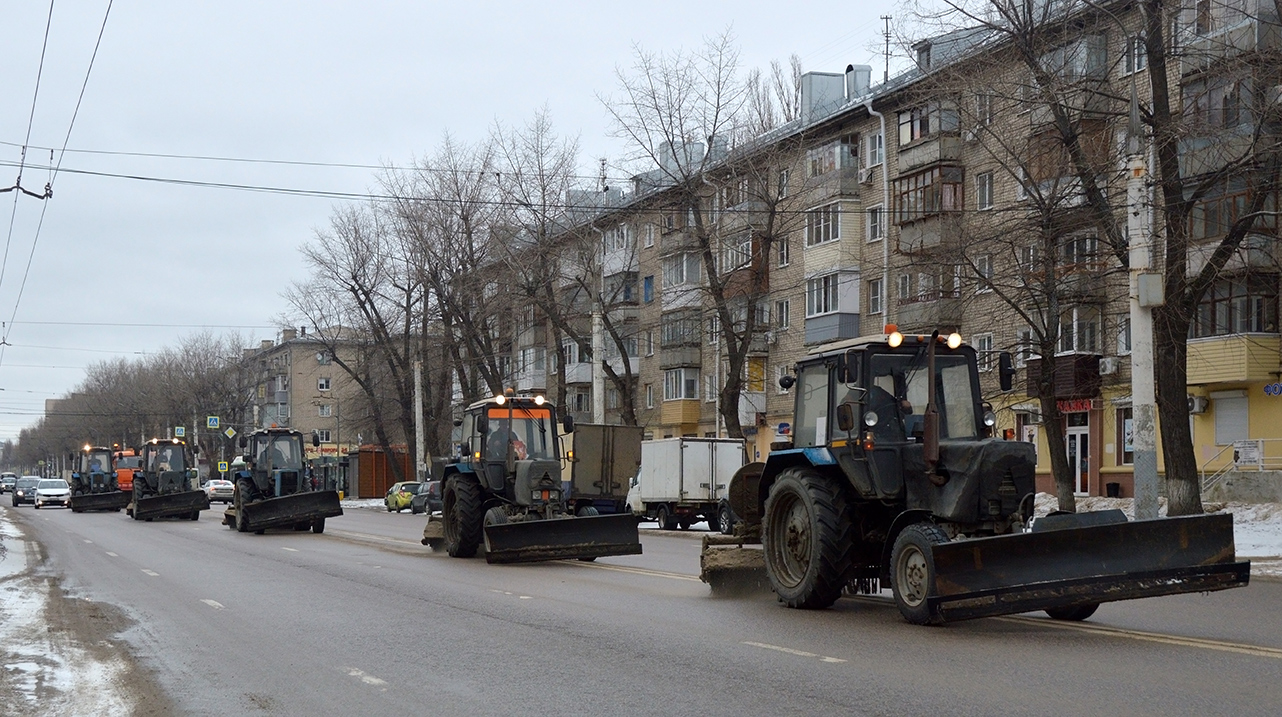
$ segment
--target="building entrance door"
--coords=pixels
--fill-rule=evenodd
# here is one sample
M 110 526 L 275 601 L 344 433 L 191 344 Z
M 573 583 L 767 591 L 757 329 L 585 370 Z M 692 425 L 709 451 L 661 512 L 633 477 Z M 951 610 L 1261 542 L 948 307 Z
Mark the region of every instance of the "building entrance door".
M 1066 443 L 1069 467 L 1074 479 L 1074 489 L 1076 495 L 1087 495 L 1089 491 L 1090 462 L 1089 413 L 1067 413 L 1065 417 L 1066 429 Z

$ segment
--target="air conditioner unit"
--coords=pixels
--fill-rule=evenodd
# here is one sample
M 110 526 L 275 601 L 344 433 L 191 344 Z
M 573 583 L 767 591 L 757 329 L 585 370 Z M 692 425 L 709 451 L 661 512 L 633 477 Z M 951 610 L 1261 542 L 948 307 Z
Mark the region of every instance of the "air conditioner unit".
M 1199 396 L 1189 395 L 1188 400 L 1189 412 L 1192 414 L 1202 414 L 1206 412 L 1209 406 L 1209 399 L 1204 396 Z
M 766 331 L 764 335 L 766 343 L 770 345 L 775 345 L 778 341 L 778 337 L 776 332 L 772 331 Z
M 963 132 L 963 140 L 967 142 L 974 142 L 977 138 L 977 134 L 976 130 L 968 129 Z
M 1098 370 L 1099 376 L 1112 375 L 1116 373 L 1118 369 L 1118 359 L 1115 357 L 1104 357 L 1099 360 Z
M 1027 414 L 1026 423 L 1028 425 L 1039 425 L 1043 423 L 1042 415 L 1039 409 L 1038 411 L 1032 411 Z
M 862 184 L 871 184 L 874 176 L 874 167 L 859 169 L 859 182 Z

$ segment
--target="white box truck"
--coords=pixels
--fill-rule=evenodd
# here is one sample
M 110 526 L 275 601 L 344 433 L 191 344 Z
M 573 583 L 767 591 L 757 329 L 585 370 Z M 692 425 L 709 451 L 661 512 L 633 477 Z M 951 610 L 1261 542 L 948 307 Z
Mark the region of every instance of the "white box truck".
M 730 479 L 746 462 L 745 442 L 739 439 L 726 439 L 683 437 L 645 441 L 641 445 L 641 467 L 629 496 L 629 503 L 635 513 L 657 520 L 661 529 L 689 528 L 695 522 L 706 520 L 712 530 L 718 530 L 720 508 L 728 494 Z

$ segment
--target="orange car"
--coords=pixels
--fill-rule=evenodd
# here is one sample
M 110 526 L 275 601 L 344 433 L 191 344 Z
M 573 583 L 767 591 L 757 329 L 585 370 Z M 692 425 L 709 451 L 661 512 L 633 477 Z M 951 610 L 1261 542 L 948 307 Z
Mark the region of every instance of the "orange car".
M 141 458 L 134 449 L 117 450 L 113 455 L 115 460 L 115 469 L 117 476 L 117 482 L 119 490 L 129 492 L 133 490 L 133 475 L 135 471 L 141 469 Z

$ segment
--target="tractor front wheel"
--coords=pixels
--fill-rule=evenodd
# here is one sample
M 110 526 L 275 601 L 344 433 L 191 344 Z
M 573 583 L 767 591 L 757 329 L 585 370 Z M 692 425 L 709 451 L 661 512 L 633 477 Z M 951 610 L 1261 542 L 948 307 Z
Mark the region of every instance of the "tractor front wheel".
M 906 526 L 896 539 L 893 547 L 891 560 L 892 590 L 897 606 L 905 619 L 913 625 L 942 624 L 942 618 L 931 611 L 928 599 L 934 593 L 935 571 L 932 546 L 950 541 L 947 534 L 935 524 L 923 522 Z

